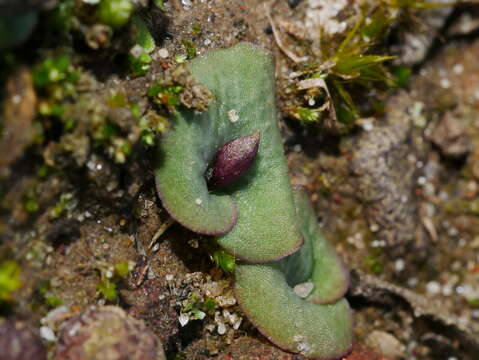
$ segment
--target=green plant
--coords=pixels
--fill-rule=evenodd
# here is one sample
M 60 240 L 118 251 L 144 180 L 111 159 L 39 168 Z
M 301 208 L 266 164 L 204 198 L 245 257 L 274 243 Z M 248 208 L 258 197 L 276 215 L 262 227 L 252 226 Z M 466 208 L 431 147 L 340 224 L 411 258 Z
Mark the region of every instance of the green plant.
M 40 206 L 38 200 L 37 192 L 35 187 L 30 187 L 32 188 L 27 189 L 25 193 L 23 195 L 23 206 L 26 211 L 30 213 L 35 213 L 33 212 L 39 211 L 38 210 Z
M 182 39 L 181 42 L 184 47 L 186 51 L 186 53 L 187 59 L 191 59 L 195 57 L 196 55 L 196 46 L 190 41 L 186 39 Z
M 41 99 L 39 103 L 39 113 L 46 117 L 62 118 L 64 111 L 63 100 L 68 97 L 76 95 L 75 86 L 81 74 L 74 68 L 68 55 L 62 55 L 54 57 L 49 57 L 39 64 L 33 70 L 33 82 L 35 87 L 41 95 Z M 63 119 L 64 130 L 71 130 L 75 125 L 69 118 Z
M 63 215 L 66 210 L 70 210 L 74 208 L 76 206 L 76 202 L 72 193 L 65 193 L 61 195 L 59 200 L 55 205 L 51 211 L 51 217 L 54 218 L 58 218 Z
M 310 54 L 312 62 L 299 65 L 298 71 L 301 75 L 299 79 L 297 90 L 303 93 L 297 99 L 306 99 L 307 101 L 296 101 L 295 105 L 287 109 L 292 116 L 305 123 L 317 122 L 321 124 L 323 128 L 337 132 L 349 128 L 364 112 L 364 105 L 362 110 L 356 104 L 363 95 L 365 90 L 375 89 L 376 93 L 392 88 L 405 86 L 411 69 L 399 68 L 391 74 L 385 64 L 395 57 L 380 53 L 386 51 L 379 46 L 384 40 L 401 17 L 406 17 L 415 9 L 425 9 L 451 5 L 449 4 L 430 3 L 424 0 L 382 0 L 373 2 L 359 1 L 357 9 L 347 30 L 342 33 L 333 35 L 324 34 L 321 39 L 319 53 Z M 375 110 L 368 108 L 370 112 Z M 322 79 L 316 81 L 311 79 Z
M 265 336 L 282 348 L 314 358 L 330 358 L 342 356 L 349 351 L 352 341 L 350 312 L 346 300 L 342 299 L 348 284 L 348 276 L 334 250 L 320 234 L 315 215 L 305 194 L 291 188 L 276 118 L 274 91 L 274 70 L 272 59 L 260 49 L 250 44 L 241 44 L 232 48 L 211 53 L 188 63 L 188 68 L 195 79 L 211 90 L 214 99 L 203 113 L 179 107 L 172 115 L 174 124 L 161 140 L 158 149 L 158 165 L 155 170 L 158 193 L 169 214 L 186 227 L 200 233 L 218 235 L 218 244 L 225 250 L 215 253 L 218 266 L 229 267 L 224 254 L 239 260 L 234 269 L 236 297 L 244 312 Z M 307 283 L 311 290 L 305 295 L 298 295 L 295 288 Z
M 49 280 L 46 281 L 42 281 L 39 285 L 37 289 L 37 293 L 42 297 L 45 304 L 50 308 L 54 308 L 64 304 L 64 301 L 59 297 L 51 293 L 51 284 Z
M 131 49 L 128 56 L 130 67 L 130 71 L 136 76 L 144 75 L 148 69 L 152 60 L 150 56 L 151 52 L 153 52 L 155 48 L 155 42 L 146 25 L 138 15 L 133 15 L 131 20 L 133 35 L 132 39 L 135 45 Z
M 392 84 L 392 78 L 383 63 L 394 58 L 393 56 L 370 54 L 370 50 L 377 42 L 394 18 L 383 6 L 371 10 L 364 7 L 355 25 L 345 35 L 343 40 L 336 46 L 330 44 L 338 44 L 331 39 L 322 41 L 321 58 L 321 64 L 313 66 L 304 72 L 304 76 L 299 85 L 299 90 L 307 90 L 309 98 L 314 99 L 319 106 L 298 106 L 293 113 L 299 120 L 306 122 L 317 122 L 324 117 L 326 112 L 329 116 L 328 127 L 337 129 L 341 124 L 346 125 L 352 124 L 360 113 L 353 99 L 354 88 L 358 86 L 369 88 L 373 87 L 375 82 L 380 82 Z M 321 81 L 315 81 L 310 79 L 321 79 Z
M 235 261 L 234 256 L 231 255 L 223 250 L 218 250 L 213 253 L 213 259 L 217 266 L 226 272 L 233 272 L 235 268 Z
M 101 297 L 108 301 L 113 302 L 117 300 L 118 296 L 116 283 L 107 278 L 105 278 L 99 282 L 97 286 L 97 290 Z
M 333 249 L 320 233 L 315 214 L 304 191 L 297 189 L 295 193 L 295 202 L 302 233 L 305 238 L 305 245 L 297 252 L 277 262 L 262 264 L 242 264 L 237 266 L 235 292 L 239 302 L 248 317 L 266 337 L 279 346 L 309 357 L 325 359 L 338 358 L 348 353 L 352 340 L 350 311 L 347 301 L 343 297 L 348 285 L 348 275 Z M 310 292 L 305 294 L 297 294 L 296 285 L 310 284 Z
M 100 268 L 101 276 L 101 280 L 97 285 L 97 289 L 99 296 L 110 302 L 114 302 L 118 300 L 118 283 L 124 279 L 129 274 L 131 270 L 131 264 L 127 261 L 120 261 L 115 264 L 111 267 L 106 268 Z
M 158 156 L 160 163 L 156 170 L 156 182 L 159 195 L 172 217 L 186 227 L 199 233 L 219 235 L 218 244 L 237 258 L 254 262 L 264 262 L 281 258 L 296 251 L 303 242 L 296 225 L 296 216 L 276 116 L 272 61 L 260 49 L 247 45 L 240 45 L 228 51 L 211 53 L 208 57 L 196 58 L 190 62 L 188 68 L 194 78 L 213 92 L 214 99 L 204 113 L 180 109 L 172 115 L 175 127 L 161 139 Z M 220 190 L 209 190 L 204 175 L 217 153 L 225 143 L 237 138 L 257 133 L 261 134 L 260 143 L 256 159 L 251 169 L 234 183 Z M 276 207 L 271 212 L 271 204 L 281 204 Z
M 11 301 L 13 292 L 19 288 L 20 288 L 21 284 L 20 276 L 21 270 L 17 263 L 13 261 L 6 260 L 0 263 L 0 303 Z
M 134 10 L 133 2 L 130 0 L 102 0 L 98 6 L 97 13 L 98 20 L 114 28 L 119 28 L 126 24 L 129 20 Z

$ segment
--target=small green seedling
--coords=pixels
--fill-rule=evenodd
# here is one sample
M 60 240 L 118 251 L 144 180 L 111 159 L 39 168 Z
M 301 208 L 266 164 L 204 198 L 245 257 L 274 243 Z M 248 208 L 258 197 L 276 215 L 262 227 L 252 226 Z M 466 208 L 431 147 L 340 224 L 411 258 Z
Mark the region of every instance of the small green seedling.
M 235 261 L 234 256 L 231 255 L 223 250 L 218 250 L 213 253 L 213 259 L 217 266 L 226 272 L 233 272 L 235 268 Z
M 155 49 L 155 42 L 146 25 L 138 15 L 133 15 L 131 21 L 132 25 L 133 39 L 134 45 L 131 49 L 128 56 L 131 71 L 134 76 L 140 76 L 145 74 L 149 68 L 152 59 L 150 55 Z
M 114 28 L 119 28 L 126 24 L 129 20 L 134 10 L 134 6 L 132 0 L 101 0 L 98 6 L 97 11 L 97 17 L 99 21 Z
M 349 274 L 332 246 L 324 237 L 319 227 L 314 210 L 305 191 L 299 187 L 295 187 L 295 203 L 298 215 L 301 232 L 305 240 L 305 244 L 300 250 L 293 254 L 278 262 L 282 270 L 289 285 L 293 287 L 299 284 L 307 282 L 311 282 L 314 286 L 313 291 L 306 297 L 309 301 L 320 304 L 328 303 L 332 303 L 344 296 L 349 284 Z

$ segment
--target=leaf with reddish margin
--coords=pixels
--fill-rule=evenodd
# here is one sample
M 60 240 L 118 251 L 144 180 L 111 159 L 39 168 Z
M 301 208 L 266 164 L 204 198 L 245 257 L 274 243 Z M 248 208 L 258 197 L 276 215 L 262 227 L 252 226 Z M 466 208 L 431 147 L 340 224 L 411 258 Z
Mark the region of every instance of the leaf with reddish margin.
M 287 283 L 284 275 L 275 262 L 267 264 L 257 264 L 237 265 L 235 273 L 235 292 L 238 302 L 250 321 L 258 328 L 260 332 L 276 345 L 287 351 L 298 353 L 314 359 L 339 359 L 350 351 L 352 344 L 352 320 L 348 303 L 344 298 L 332 304 L 315 304 L 298 296 Z
M 223 248 L 238 258 L 253 263 L 266 262 L 282 258 L 298 250 L 303 241 L 296 224 L 296 214 L 276 116 L 274 81 L 274 68 L 272 57 L 263 50 L 251 44 L 243 43 L 228 49 L 213 51 L 189 62 L 188 67 L 194 78 L 209 89 L 214 97 L 207 110 L 200 113 L 181 108 L 174 116 L 172 130 L 161 139 L 158 148 L 159 157 L 155 171 L 158 193 L 165 207 L 176 220 L 189 229 L 203 234 L 220 234 L 218 241 Z M 218 151 L 228 142 L 257 132 L 261 132 L 261 139 L 256 157 L 250 169 L 233 183 L 221 189 L 209 191 L 205 174 Z
M 314 211 L 306 193 L 302 188 L 296 187 L 294 197 L 301 231 L 305 240 L 303 247 L 297 252 L 279 261 L 265 264 L 237 265 L 235 273 L 235 292 L 239 303 L 249 319 L 269 340 L 287 351 L 298 352 L 308 357 L 319 359 L 339 358 L 349 351 L 352 341 L 352 325 L 350 311 L 346 300 L 342 298 L 348 286 L 349 278 L 342 263 L 332 247 L 321 234 Z M 305 297 L 301 297 L 292 289 L 296 285 L 309 282 L 314 286 L 312 292 Z
M 295 187 L 294 197 L 299 220 L 299 226 L 305 242 L 304 246 L 297 252 L 281 260 L 279 263 L 289 285 L 293 287 L 298 284 L 306 282 L 311 282 L 314 286 L 312 291 L 306 299 L 317 304 L 332 303 L 343 297 L 346 292 L 349 285 L 349 273 L 333 247 L 325 238 L 320 229 L 317 220 L 316 215 L 305 190 L 301 187 Z

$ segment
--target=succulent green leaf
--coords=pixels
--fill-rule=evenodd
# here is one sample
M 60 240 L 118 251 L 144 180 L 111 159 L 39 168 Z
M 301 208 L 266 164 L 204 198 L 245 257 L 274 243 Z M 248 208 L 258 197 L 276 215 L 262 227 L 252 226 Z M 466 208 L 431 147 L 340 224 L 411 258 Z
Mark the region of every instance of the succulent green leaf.
M 305 242 L 305 246 L 299 251 L 289 257 L 300 257 L 305 258 L 299 254 L 309 250 L 307 245 L 311 246 L 312 264 L 312 272 L 309 279 L 301 279 L 295 284 L 307 281 L 311 281 L 314 285 L 313 291 L 306 299 L 315 303 L 330 303 L 334 302 L 343 296 L 347 290 L 349 283 L 349 274 L 332 245 L 326 240 L 319 227 L 315 212 L 305 191 L 297 187 L 295 194 L 295 201 L 298 213 L 300 226 Z M 292 271 L 300 266 L 294 264 L 290 264 Z
M 284 275 L 277 264 L 258 264 L 238 265 L 235 272 L 236 278 L 235 290 L 237 299 L 250 321 L 271 341 L 283 349 L 317 359 L 334 359 L 339 358 L 349 352 L 352 342 L 352 321 L 349 307 L 347 301 L 342 299 L 332 304 L 314 304 L 298 296 L 287 283 Z
M 284 257 L 296 251 L 302 245 L 302 238 L 296 226 L 296 217 L 293 199 L 276 118 L 274 87 L 274 69 L 272 58 L 262 50 L 250 44 L 243 43 L 229 49 L 214 51 L 190 61 L 188 67 L 195 80 L 206 86 L 213 93 L 214 99 L 205 112 L 199 113 L 191 110 L 181 109 L 174 114 L 173 129 L 160 141 L 158 165 L 156 169 L 156 179 L 159 195 L 170 214 L 182 224 L 194 231 L 207 234 L 221 234 L 217 242 L 235 257 L 251 262 L 267 262 Z M 227 142 L 260 131 L 261 140 L 256 158 L 251 168 L 236 182 L 220 190 L 209 192 L 204 175 L 210 163 L 219 149 Z
M 279 261 L 278 265 L 283 273 L 289 286 L 293 287 L 299 284 L 309 282 L 314 285 L 312 292 L 308 295 L 307 300 L 318 304 L 331 303 L 344 296 L 349 284 L 349 275 L 342 262 L 331 245 L 324 237 L 319 227 L 314 210 L 305 191 L 299 187 L 295 187 L 295 202 L 298 215 L 301 232 L 305 241 L 303 247 L 295 253 Z

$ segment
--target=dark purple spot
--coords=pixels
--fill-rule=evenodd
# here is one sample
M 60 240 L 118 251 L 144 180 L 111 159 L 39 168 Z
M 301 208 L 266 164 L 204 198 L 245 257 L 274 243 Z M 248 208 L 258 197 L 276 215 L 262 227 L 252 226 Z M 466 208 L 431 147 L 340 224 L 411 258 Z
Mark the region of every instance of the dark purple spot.
M 228 142 L 217 152 L 213 161 L 207 171 L 206 176 L 209 187 L 223 187 L 228 185 L 235 181 L 245 173 L 250 168 L 254 161 L 259 147 L 260 137 L 260 132 L 257 132 L 250 135 L 239 137 Z

